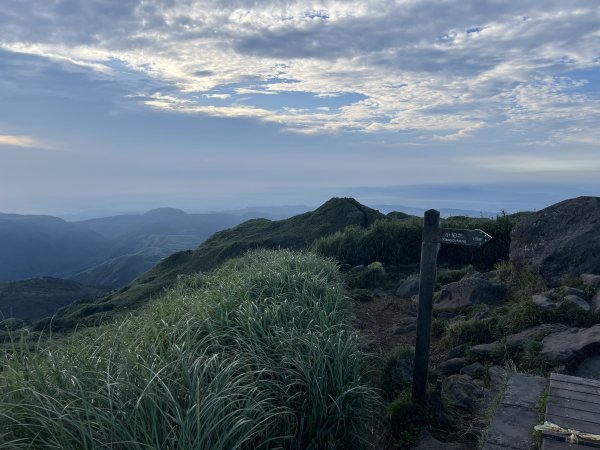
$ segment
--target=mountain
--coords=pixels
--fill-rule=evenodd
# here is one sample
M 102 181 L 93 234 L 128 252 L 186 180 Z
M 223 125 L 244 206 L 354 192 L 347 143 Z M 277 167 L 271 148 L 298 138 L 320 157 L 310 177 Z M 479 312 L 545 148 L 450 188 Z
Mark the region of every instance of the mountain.
M 356 225 L 366 228 L 378 219 L 386 217 L 377 211 L 367 207 L 350 198 L 333 198 L 315 210 L 282 220 L 255 219 L 247 221 L 231 229 L 218 232 L 193 251 L 189 250 L 173 254 L 135 280 L 132 284 L 92 302 L 81 301 L 60 310 L 53 323 L 57 327 L 69 328 L 79 323 L 92 323 L 100 319 L 108 319 L 125 311 L 134 309 L 146 303 L 176 281 L 178 275 L 211 270 L 229 258 L 241 255 L 250 249 L 261 248 L 279 248 L 302 249 L 307 247 L 316 239 L 341 230 L 350 225 Z M 42 321 L 38 326 L 42 328 L 46 325 Z
M 107 290 L 83 285 L 73 281 L 47 277 L 16 281 L 0 282 L 0 320 L 7 317 L 29 320 L 35 320 L 52 315 L 60 308 L 80 299 L 87 299 L 91 300 L 98 297 L 106 292 Z
M 0 281 L 16 280 L 44 276 L 49 276 L 65 278 L 73 275 L 78 271 L 98 263 L 107 257 L 107 248 L 111 243 L 105 237 L 92 230 L 79 227 L 56 217 L 31 215 L 4 214 L 0 213 Z
M 241 223 L 245 219 L 239 215 L 221 213 L 199 214 L 188 214 L 178 209 L 161 208 L 142 214 L 123 215 L 68 223 L 58 217 L 10 214 L 0 214 L 0 281 L 10 281 L 46 276 L 72 279 L 87 285 L 117 287 L 125 285 L 172 253 L 187 249 L 193 249 L 215 232 Z

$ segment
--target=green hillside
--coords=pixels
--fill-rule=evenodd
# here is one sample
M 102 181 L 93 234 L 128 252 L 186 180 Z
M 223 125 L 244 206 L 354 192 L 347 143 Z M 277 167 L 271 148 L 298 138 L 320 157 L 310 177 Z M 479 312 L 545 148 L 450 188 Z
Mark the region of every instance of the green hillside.
M 102 320 L 112 319 L 123 312 L 136 308 L 146 303 L 152 298 L 160 295 L 164 289 L 172 285 L 180 275 L 212 270 L 229 258 L 239 256 L 252 249 L 261 248 L 275 249 L 279 248 L 300 249 L 306 248 L 318 238 L 337 232 L 351 225 L 367 228 L 384 215 L 349 198 L 333 198 L 314 211 L 301 214 L 285 220 L 275 221 L 264 219 L 250 220 L 231 229 L 218 232 L 202 244 L 197 250 L 175 253 L 141 276 L 130 285 L 92 302 L 82 301 L 61 310 L 51 324 L 57 329 L 70 329 L 78 324 L 85 323 L 90 324 Z M 43 321 L 37 324 L 38 330 L 46 327 L 50 321 Z
M 40 341 L 36 353 L 16 348 L 0 373 L 0 449 L 80 449 L 107 448 L 128 450 L 159 449 L 185 450 L 192 449 L 359 449 L 368 447 L 382 412 L 377 390 L 368 386 L 362 373 L 365 363 L 357 335 L 351 328 L 343 288 L 336 265 L 312 254 L 283 251 L 257 251 L 227 263 L 213 273 L 183 277 L 173 289 L 134 316 L 109 325 L 88 328 L 58 341 Z
M 84 299 L 92 300 L 104 294 L 107 290 L 83 285 L 73 281 L 48 277 L 38 278 L 18 281 L 0 282 L 0 318 L 15 318 L 27 320 L 36 320 L 52 315 L 60 308 L 77 300 Z

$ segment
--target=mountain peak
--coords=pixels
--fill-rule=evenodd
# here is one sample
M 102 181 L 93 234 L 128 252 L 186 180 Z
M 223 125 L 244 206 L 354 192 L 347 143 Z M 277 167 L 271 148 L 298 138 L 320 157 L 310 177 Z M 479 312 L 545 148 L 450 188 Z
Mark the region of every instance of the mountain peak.
M 178 217 L 187 216 L 188 214 L 182 210 L 175 208 L 163 207 L 161 208 L 157 208 L 149 211 L 144 214 L 144 216 L 151 217 L 161 218 Z

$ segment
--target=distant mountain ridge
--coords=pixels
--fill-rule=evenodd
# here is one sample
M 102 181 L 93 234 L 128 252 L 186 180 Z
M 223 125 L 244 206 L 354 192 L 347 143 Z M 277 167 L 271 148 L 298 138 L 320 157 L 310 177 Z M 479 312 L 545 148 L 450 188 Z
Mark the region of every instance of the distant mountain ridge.
M 145 304 L 175 282 L 179 275 L 211 270 L 229 258 L 241 255 L 250 249 L 261 248 L 278 248 L 301 249 L 306 248 L 316 239 L 344 229 L 350 225 L 367 228 L 377 220 L 387 216 L 350 198 L 333 198 L 315 210 L 281 220 L 255 219 L 249 220 L 233 228 L 217 232 L 196 249 L 174 253 L 135 280 L 132 284 L 92 302 L 79 302 L 61 309 L 53 321 L 55 326 L 68 328 L 77 323 L 91 323 L 129 311 Z M 40 322 L 39 327 L 46 326 Z

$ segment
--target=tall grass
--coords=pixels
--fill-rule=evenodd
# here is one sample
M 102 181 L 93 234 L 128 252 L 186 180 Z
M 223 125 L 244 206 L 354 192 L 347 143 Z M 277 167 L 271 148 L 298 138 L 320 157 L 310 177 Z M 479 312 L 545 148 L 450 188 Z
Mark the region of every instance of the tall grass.
M 229 262 L 215 272 L 182 277 L 177 286 L 136 316 L 121 322 L 76 334 L 67 342 L 50 342 L 31 353 L 16 348 L 6 354 L 0 379 L 0 448 L 87 449 L 269 449 L 340 449 L 368 447 L 369 431 L 379 410 L 377 393 L 365 385 L 361 375 L 362 358 L 356 334 L 347 326 L 342 287 L 335 264 L 307 253 L 258 251 Z

